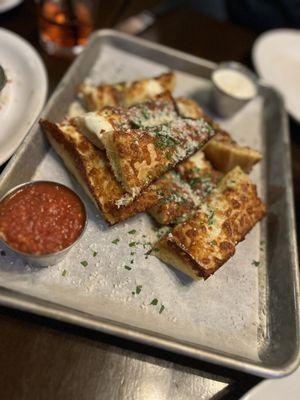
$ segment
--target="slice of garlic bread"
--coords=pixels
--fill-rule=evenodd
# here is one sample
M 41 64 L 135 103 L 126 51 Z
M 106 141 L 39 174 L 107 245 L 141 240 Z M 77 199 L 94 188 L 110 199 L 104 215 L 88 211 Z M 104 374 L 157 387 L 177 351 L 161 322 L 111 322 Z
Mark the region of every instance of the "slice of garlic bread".
M 190 99 L 184 97 L 176 98 L 177 107 L 181 116 L 188 118 L 203 118 L 215 129 L 216 133 L 215 137 L 202 149 L 207 158 L 217 170 L 224 172 L 228 172 L 236 166 L 240 166 L 245 172 L 249 172 L 255 164 L 261 160 L 262 156 L 258 151 L 250 148 L 238 145 L 231 137 L 228 132 L 224 131 L 219 125 L 212 120 L 196 102 Z
M 99 111 L 85 113 L 72 119 L 71 121 L 93 144 L 102 149 L 103 149 L 102 137 L 108 132 L 115 130 L 125 130 L 133 128 L 145 128 L 168 123 L 178 117 L 174 100 L 169 92 L 165 92 L 164 94 L 158 96 L 154 99 L 142 102 L 128 108 L 122 107 L 107 107 Z
M 178 118 L 168 124 L 160 125 L 146 129 L 136 129 L 108 132 L 101 138 L 114 173 L 117 179 L 131 196 L 136 196 L 154 180 L 158 179 L 162 175 L 178 163 L 194 153 L 202 147 L 214 134 L 213 129 L 202 119 L 196 120 Z
M 213 165 L 216 169 L 220 171 L 227 172 L 231 170 L 236 166 L 240 166 L 245 172 L 250 172 L 253 166 L 262 159 L 262 155 L 258 151 L 253 149 L 249 147 L 241 146 L 233 141 L 224 141 L 218 140 L 218 133 L 215 138 L 206 145 L 203 150 L 207 158 Z
M 172 225 L 183 221 L 189 218 L 195 211 L 198 207 L 201 201 L 215 188 L 217 183 L 221 179 L 222 174 L 215 170 L 206 159 L 201 150 L 186 160 L 178 164 L 175 168 L 176 172 L 171 171 L 163 176 L 172 175 L 173 179 L 164 184 L 164 189 L 161 193 L 161 197 L 157 204 L 147 211 L 159 224 L 166 225 Z M 161 177 L 159 182 L 164 180 Z
M 40 124 L 50 143 L 54 149 L 62 159 L 66 167 L 74 176 L 103 215 L 106 221 L 110 224 L 114 224 L 124 220 L 154 205 L 160 198 L 157 192 L 158 188 L 153 185 L 143 192 L 140 197 L 133 201 L 128 195 L 116 179 L 112 172 L 104 151 L 98 149 L 69 123 L 61 124 L 53 124 L 43 119 Z
M 205 155 L 202 150 L 200 150 L 183 162 L 179 163 L 175 168 L 183 180 L 188 183 L 196 196 L 201 200 L 210 194 L 222 177 L 223 175 L 222 173 L 214 169 L 210 162 L 205 158 Z
M 235 247 L 265 214 L 266 210 L 265 206 L 258 197 L 256 191 L 256 186 L 252 184 L 248 176 L 242 171 L 240 167 L 236 167 L 226 175 L 210 196 L 201 204 L 199 211 L 186 221 L 179 224 L 174 228 L 156 244 L 153 251 L 155 255 L 163 261 L 182 271 L 194 279 L 207 278 L 225 263 L 235 253 Z
M 199 203 L 199 199 L 193 192 L 189 184 L 182 180 L 179 174 L 174 171 L 171 171 L 162 176 L 156 183 L 156 185 L 160 184 L 159 192 L 160 198 L 156 204 L 147 211 L 160 225 L 168 225 L 177 223 L 186 219 L 192 212 L 196 210 Z
M 88 82 L 86 82 L 80 85 L 78 91 L 79 96 L 83 99 L 88 110 L 93 111 L 98 111 L 107 106 L 123 106 L 127 107 L 150 98 L 152 98 L 167 91 L 172 92 L 175 86 L 176 80 L 175 74 L 172 72 L 165 73 L 153 78 L 148 78 L 139 80 L 132 82 L 123 82 L 109 85 L 105 84 L 96 86 Z

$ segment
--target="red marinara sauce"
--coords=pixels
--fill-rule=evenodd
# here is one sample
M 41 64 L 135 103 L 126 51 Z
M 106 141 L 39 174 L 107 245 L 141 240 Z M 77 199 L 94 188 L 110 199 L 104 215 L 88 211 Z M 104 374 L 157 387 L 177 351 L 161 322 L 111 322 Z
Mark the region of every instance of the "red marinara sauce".
M 16 250 L 30 254 L 47 254 L 56 252 L 66 248 L 70 245 L 77 239 L 84 229 L 86 216 L 85 209 L 79 197 L 71 190 L 59 184 L 48 182 L 36 182 L 25 186 L 4 198 L 0 204 L 0 235 L 9 246 Z

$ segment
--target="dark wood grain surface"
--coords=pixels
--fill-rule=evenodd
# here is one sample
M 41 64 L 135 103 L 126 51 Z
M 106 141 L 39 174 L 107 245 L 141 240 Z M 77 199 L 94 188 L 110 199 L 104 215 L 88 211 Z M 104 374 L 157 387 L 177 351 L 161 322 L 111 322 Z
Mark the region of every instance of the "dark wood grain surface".
M 135 399 L 139 400 L 182 399 L 237 399 L 250 387 L 259 382 L 258 378 L 147 347 L 87 330 L 2 307 L 0 311 L 0 398 L 7 400 L 40 400 L 44 399 L 87 400 Z M 144 37 L 215 61 L 231 59 L 249 64 L 251 48 L 255 39 L 255 34 L 245 29 L 226 23 L 221 23 L 191 10 L 181 9 L 160 17 L 158 21 L 143 34 Z M 38 42 L 35 7 L 33 1 L 27 0 L 17 8 L 0 16 L 0 26 L 15 31 L 34 45 L 41 54 L 48 72 L 51 93 L 70 64 L 70 61 L 47 56 L 41 49 Z M 98 27 L 110 27 L 121 19 L 157 2 L 158 1 L 100 1 L 98 16 Z M 296 183 L 300 178 L 300 165 L 294 160 L 295 177 Z M 294 159 L 300 160 L 297 141 L 295 138 L 293 148 Z M 296 123 L 293 129 L 295 137 L 298 127 Z

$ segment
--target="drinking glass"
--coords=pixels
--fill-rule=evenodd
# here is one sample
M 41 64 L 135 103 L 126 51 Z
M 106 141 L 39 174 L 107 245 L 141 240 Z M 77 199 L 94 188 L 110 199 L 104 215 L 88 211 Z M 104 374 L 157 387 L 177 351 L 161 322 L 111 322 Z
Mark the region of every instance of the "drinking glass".
M 50 54 L 54 55 L 71 57 L 79 53 L 87 42 L 89 36 L 94 29 L 94 17 L 96 10 L 96 0 L 37 0 L 39 33 L 40 37 L 40 41 L 44 49 Z

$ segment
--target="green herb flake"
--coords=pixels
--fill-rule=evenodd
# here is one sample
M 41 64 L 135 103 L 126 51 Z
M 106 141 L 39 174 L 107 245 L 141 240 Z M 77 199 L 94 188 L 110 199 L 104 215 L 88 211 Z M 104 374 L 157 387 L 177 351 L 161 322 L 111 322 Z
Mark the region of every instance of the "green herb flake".
M 208 225 L 213 225 L 214 221 L 213 219 L 214 217 L 215 212 L 213 209 L 210 213 L 210 215 L 208 217 Z
M 140 293 L 142 289 L 142 285 L 138 285 L 136 288 L 136 294 L 139 294 Z
M 158 300 L 159 299 L 155 298 L 151 301 L 150 305 L 152 305 L 156 306 L 158 304 Z
M 129 247 L 134 247 L 139 243 L 135 242 L 130 242 L 129 245 Z
M 95 250 L 93 253 L 93 257 L 96 257 L 97 253 L 98 254 Z
M 67 270 L 64 269 L 62 273 L 62 275 L 64 278 L 67 274 Z
M 116 245 L 119 243 L 120 239 L 118 238 L 115 239 L 111 242 Z
M 150 251 L 154 252 L 158 252 L 161 250 L 158 248 L 152 248 L 152 250 Z
M 134 229 L 129 231 L 128 230 L 128 234 L 132 235 L 137 233 L 138 232 Z
M 127 270 L 132 270 L 132 268 L 130 266 L 126 265 L 124 265 L 124 268 Z
M 135 255 L 135 252 L 131 251 L 130 254 L 131 256 Z
M 216 246 L 217 244 L 218 243 L 214 240 L 213 240 L 210 242 L 211 246 Z
M 88 266 L 88 262 L 85 260 L 81 261 L 80 263 L 83 267 L 87 267 Z
M 253 266 L 258 267 L 260 264 L 260 262 L 255 260 L 253 260 L 251 264 L 251 265 L 255 265 Z
M 162 304 L 160 308 L 159 313 L 160 314 L 164 311 L 165 307 L 163 304 Z

